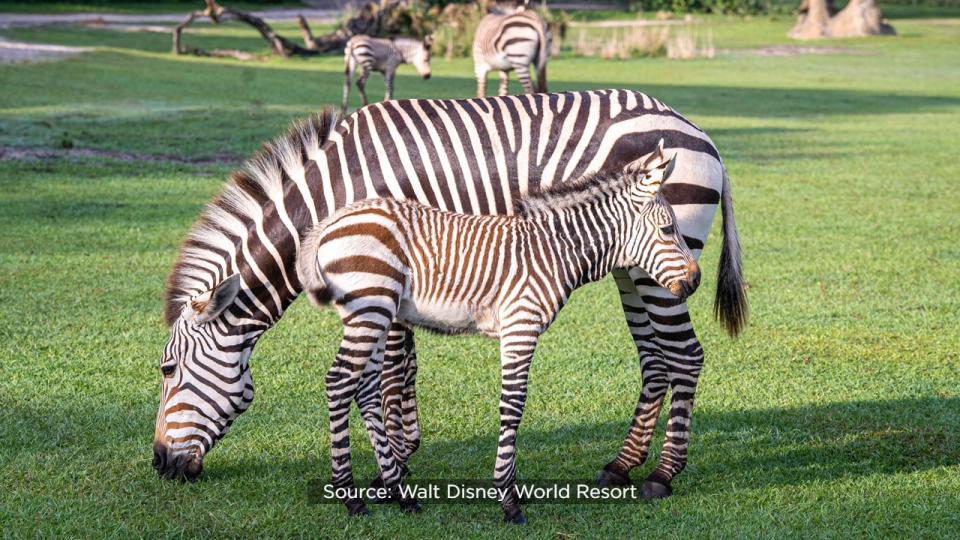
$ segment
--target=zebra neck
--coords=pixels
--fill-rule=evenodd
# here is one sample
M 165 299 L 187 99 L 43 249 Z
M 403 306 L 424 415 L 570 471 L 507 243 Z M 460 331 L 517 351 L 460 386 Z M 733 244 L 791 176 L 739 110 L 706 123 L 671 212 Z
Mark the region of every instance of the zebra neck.
M 623 243 L 621 228 L 608 226 L 601 217 L 611 214 L 604 212 L 599 212 L 601 204 L 594 206 L 585 206 L 562 208 L 542 213 L 532 220 L 539 235 L 538 241 L 557 263 L 558 276 L 567 295 L 582 285 L 600 280 L 612 271 L 621 257 Z

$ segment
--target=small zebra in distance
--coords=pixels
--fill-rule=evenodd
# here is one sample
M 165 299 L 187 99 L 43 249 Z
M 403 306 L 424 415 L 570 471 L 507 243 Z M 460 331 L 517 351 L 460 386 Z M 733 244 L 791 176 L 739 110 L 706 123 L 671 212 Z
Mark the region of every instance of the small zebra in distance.
M 521 7 L 514 11 L 506 13 L 493 12 L 485 16 L 480 22 L 475 33 L 473 53 L 477 83 L 477 97 L 482 98 L 486 96 L 486 76 L 490 70 L 499 70 L 500 80 L 498 95 L 503 96 L 508 94 L 509 71 L 515 71 L 525 93 L 534 93 L 534 88 L 531 82 L 529 65 L 534 64 L 537 68 L 537 93 L 547 93 L 546 69 L 549 55 L 551 37 L 544 21 L 536 12 Z
M 364 35 L 356 35 L 347 42 L 344 55 L 345 61 L 345 77 L 342 110 L 346 114 L 351 82 L 358 65 L 363 69 L 356 82 L 361 97 L 362 105 L 366 106 L 368 102 L 365 90 L 365 84 L 371 70 L 384 74 L 386 89 L 384 101 L 392 100 L 394 79 L 398 66 L 405 63 L 414 65 L 419 75 L 426 80 L 431 77 L 430 52 L 432 37 L 428 36 L 422 40 L 402 37 L 390 38 L 375 38 Z
M 525 404 L 530 366 L 539 336 L 545 332 L 576 288 L 601 279 L 616 268 L 640 267 L 678 298 L 687 298 L 699 286 L 700 269 L 677 226 L 676 216 L 659 188 L 673 170 L 673 158 L 666 159 L 662 142 L 634 171 L 590 174 L 518 201 L 515 215 L 477 215 L 450 213 L 409 200 L 375 199 L 347 205 L 319 223 L 304 239 L 296 271 L 311 301 L 319 306 L 332 300 L 344 326 L 341 345 L 326 378 L 331 434 L 332 483 L 337 489 L 354 488 L 349 440 L 349 409 L 359 392 L 363 375 L 381 362 L 391 326 L 396 322 L 451 333 L 473 333 L 499 339 L 501 363 L 500 430 L 493 485 L 501 491 L 501 505 L 508 523 L 525 524 L 516 485 L 515 442 Z M 368 433 L 375 447 L 383 485 L 395 492 L 404 511 L 419 510 L 416 500 L 400 498 L 401 471 L 389 449 L 382 421 L 367 422 Z M 342 500 L 352 515 L 368 513 L 362 499 L 345 496 Z

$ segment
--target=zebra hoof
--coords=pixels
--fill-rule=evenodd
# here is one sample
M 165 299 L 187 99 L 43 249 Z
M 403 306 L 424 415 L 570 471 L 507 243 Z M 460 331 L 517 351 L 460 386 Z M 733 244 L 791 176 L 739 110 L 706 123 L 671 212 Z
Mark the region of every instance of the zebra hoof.
M 400 508 L 402 513 L 409 514 L 417 514 L 423 511 L 422 507 L 414 497 L 409 499 L 401 499 L 399 502 Z
M 522 526 L 527 524 L 527 521 L 522 511 L 518 506 L 512 511 L 505 511 L 504 522 L 514 525 L 518 525 Z
M 668 498 L 672 495 L 672 487 L 668 484 L 664 484 L 654 481 L 648 480 L 644 482 L 641 488 L 640 494 L 642 498 L 649 500 Z
M 388 492 L 384 489 L 385 487 L 381 476 L 379 474 L 371 483 L 369 487 L 376 491 L 372 491 L 368 492 L 368 500 L 371 504 L 378 505 L 391 503 L 397 501 L 395 490 Z M 377 493 L 382 493 L 387 493 L 387 495 L 383 497 L 378 496 Z
M 366 506 L 363 501 L 359 499 L 350 499 L 344 502 L 350 516 L 356 516 L 367 517 L 371 515 Z
M 617 487 L 628 486 L 632 484 L 630 477 L 626 474 L 622 474 L 612 469 L 611 465 L 606 465 L 597 478 L 597 485 L 600 487 Z

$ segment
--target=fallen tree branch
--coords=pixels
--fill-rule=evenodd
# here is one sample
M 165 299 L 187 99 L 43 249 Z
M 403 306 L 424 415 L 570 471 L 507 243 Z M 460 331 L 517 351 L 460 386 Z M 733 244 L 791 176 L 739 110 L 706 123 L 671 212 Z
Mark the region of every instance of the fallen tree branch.
M 312 56 L 318 54 L 319 50 L 306 47 L 302 47 L 278 34 L 264 20 L 249 13 L 217 4 L 215 0 L 206 0 L 206 9 L 192 12 L 173 30 L 173 54 L 191 54 L 201 56 L 209 56 L 230 57 L 246 60 L 256 58 L 255 55 L 234 50 L 220 50 L 206 51 L 202 49 L 185 46 L 182 41 L 182 31 L 194 22 L 197 17 L 208 17 L 214 25 L 224 21 L 235 20 L 246 24 L 255 28 L 268 43 L 273 54 L 283 57 L 298 56 Z

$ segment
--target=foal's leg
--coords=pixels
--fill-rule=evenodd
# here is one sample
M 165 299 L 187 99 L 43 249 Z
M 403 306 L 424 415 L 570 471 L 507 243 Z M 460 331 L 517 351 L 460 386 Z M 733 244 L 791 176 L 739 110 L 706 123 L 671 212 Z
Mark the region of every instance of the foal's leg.
M 501 396 L 499 405 L 500 417 L 500 427 L 497 456 L 494 472 L 493 486 L 507 491 L 501 502 L 505 521 L 516 524 L 525 524 L 526 520 L 520 507 L 519 495 L 516 489 L 516 439 L 526 400 L 529 371 L 539 332 L 531 332 L 525 323 L 523 328 L 516 324 L 513 328 L 505 325 L 501 335 L 500 351 L 501 357 Z
M 382 395 L 382 405 L 386 434 L 393 452 L 400 465 L 402 471 L 405 472 L 407 456 L 403 420 L 403 400 L 407 375 L 406 370 L 406 358 L 407 328 L 395 322 L 391 327 L 386 342 L 383 369 L 380 384 Z

